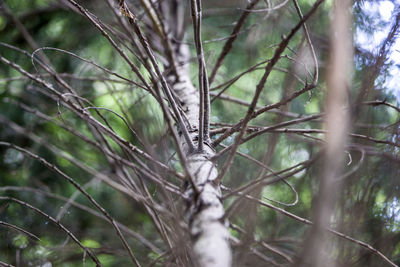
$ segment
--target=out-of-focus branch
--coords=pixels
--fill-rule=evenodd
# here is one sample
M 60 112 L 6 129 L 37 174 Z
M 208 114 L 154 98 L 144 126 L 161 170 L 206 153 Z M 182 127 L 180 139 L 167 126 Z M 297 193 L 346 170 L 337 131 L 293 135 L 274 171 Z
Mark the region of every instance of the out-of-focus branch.
M 98 19 L 91 14 L 79 4 L 72 0 L 67 0 L 67 1 L 80 11 L 101 33 L 110 43 L 116 50 L 120 55 L 128 64 L 132 70 L 137 76 L 144 85 L 151 92 L 154 94 L 154 91 L 147 82 L 146 80 L 138 68 L 127 55 L 118 45 L 105 30 L 100 24 L 98 21 Z
M 334 207 L 336 199 L 336 193 L 340 185 L 338 179 L 341 175 L 344 160 L 348 129 L 349 118 L 348 109 L 342 109 L 349 104 L 347 97 L 351 82 L 352 68 L 352 49 L 351 16 L 350 11 L 351 5 L 351 1 L 347 0 L 338 0 L 334 2 L 334 10 L 333 19 L 331 23 L 331 41 L 330 62 L 327 74 L 326 113 L 326 146 L 324 156 L 323 170 L 319 184 L 318 198 L 314 211 L 315 222 L 307 238 L 304 242 L 304 250 L 296 266 L 310 266 L 314 267 L 323 266 L 331 267 L 335 266 L 335 261 L 331 259 L 330 255 L 332 252 L 332 244 L 324 232 L 326 228 L 329 228 L 331 219 L 334 214 Z
M 209 80 L 209 85 L 210 83 L 211 85 L 214 80 L 219 68 L 222 64 L 225 58 L 229 53 L 232 48 L 234 41 L 236 40 L 239 33 L 247 18 L 250 13 L 249 11 L 252 10 L 259 1 L 260 0 L 252 0 L 247 6 L 246 8 L 239 19 L 235 24 L 235 26 L 229 38 L 225 43 L 212 71 L 211 72 Z
M 345 234 L 330 228 L 327 228 L 323 230 L 329 232 L 334 235 L 342 238 L 358 245 L 370 251 L 382 259 L 392 267 L 400 267 L 392 261 L 381 252 L 369 244 L 367 243 L 351 237 Z M 313 225 L 313 222 L 309 220 L 296 215 L 266 202 L 253 197 L 248 195 L 244 195 L 245 198 L 258 203 L 258 204 L 269 208 L 284 215 L 293 219 L 299 222 L 309 225 Z M 237 193 L 238 195 L 242 195 L 241 193 Z
M 126 249 L 135 265 L 139 267 L 140 265 L 138 261 L 134 255 L 127 242 L 120 230 L 116 222 L 110 214 L 84 189 L 74 180 L 55 166 L 47 161 L 43 158 L 27 150 L 13 144 L 5 142 L 0 142 L 0 146 L 4 146 L 12 148 L 17 150 L 40 162 L 48 168 L 58 174 L 65 179 L 70 183 L 78 190 L 105 216 L 115 229 L 125 248 Z
M 67 203 L 70 199 L 47 191 L 43 191 L 43 190 L 30 187 L 8 186 L 0 187 L 0 191 L 7 192 L 7 191 L 24 192 L 29 192 L 45 196 L 54 199 L 59 200 Z M 156 246 L 139 233 L 135 232 L 130 229 L 125 225 L 117 221 L 117 223 L 121 230 L 130 236 L 136 239 L 143 244 L 143 245 L 156 253 L 160 254 L 161 250 Z M 71 200 L 70 205 L 74 207 L 89 213 L 104 220 L 105 221 L 109 221 L 102 213 L 98 212 L 87 206 L 76 202 Z
M 41 241 L 40 238 L 30 232 L 19 227 L 15 225 L 7 223 L 8 222 L 0 221 L 0 225 L 2 225 L 9 228 L 13 229 L 24 234 L 37 241 Z
M 56 225 L 62 230 L 80 247 L 86 252 L 91 259 L 95 262 L 97 267 L 102 266 L 102 265 L 97 257 L 91 250 L 86 247 L 77 239 L 73 233 L 62 224 L 46 213 L 39 209 L 25 202 L 15 198 L 10 197 L 0 196 L 0 200 L 14 202 L 30 209 L 49 220 Z
M 273 56 L 266 66 L 264 74 L 257 85 L 256 90 L 251 103 L 250 107 L 249 107 L 245 117 L 241 120 L 240 127 L 240 132 L 236 137 L 231 152 L 228 157 L 223 166 L 217 180 L 221 181 L 226 174 L 230 167 L 236 151 L 244 134 L 246 131 L 248 122 L 255 117 L 255 107 L 266 82 L 274 66 L 278 61 L 281 55 L 289 43 L 291 39 L 300 28 L 311 16 L 317 9 L 324 0 L 318 0 L 313 6 L 310 10 L 290 32 L 287 37 L 285 37 L 276 49 Z
M 389 52 L 391 48 L 395 42 L 398 36 L 400 29 L 400 10 L 398 6 L 393 12 L 397 12 L 394 22 L 388 33 L 386 37 L 382 42 L 377 54 L 365 71 L 362 78 L 361 87 L 356 98 L 355 103 L 353 103 L 354 110 L 352 115 L 354 121 L 361 114 L 362 106 L 358 105 L 362 102 L 367 100 L 369 92 L 373 89 L 375 85 L 374 83 L 377 78 L 382 71 L 382 68 L 387 60 Z
M 304 23 L 303 28 L 306 39 L 310 49 L 314 64 L 314 77 L 312 83 L 313 84 L 317 84 L 319 75 L 319 71 L 317 58 L 315 52 L 314 47 L 311 40 L 306 23 Z M 303 15 L 301 10 L 298 4 L 297 0 L 293 0 L 297 12 L 300 18 L 303 18 Z

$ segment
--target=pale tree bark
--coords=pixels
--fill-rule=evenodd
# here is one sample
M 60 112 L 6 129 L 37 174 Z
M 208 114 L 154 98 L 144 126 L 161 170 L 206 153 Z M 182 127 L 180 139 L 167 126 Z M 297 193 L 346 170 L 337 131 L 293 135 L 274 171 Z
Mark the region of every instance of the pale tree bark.
M 229 243 L 229 237 L 228 224 L 224 217 L 225 211 L 221 199 L 221 190 L 220 185 L 216 180 L 218 175 L 218 171 L 211 159 L 215 153 L 215 151 L 208 142 L 204 142 L 203 150 L 199 151 L 190 151 L 184 138 L 181 138 L 181 144 L 185 152 L 187 158 L 188 168 L 194 179 L 198 192 L 194 191 L 192 186 L 188 186 L 185 193 L 187 197 L 187 210 L 186 214 L 189 224 L 190 233 L 192 240 L 194 257 L 199 266 L 214 266 L 222 267 L 231 265 L 231 251 Z M 189 124 L 192 129 L 191 136 L 194 143 L 197 146 L 199 126 L 199 106 L 200 100 L 198 91 L 193 85 L 190 80 L 189 66 L 187 64 L 178 68 L 179 80 L 171 82 L 172 88 L 180 100 Z M 187 45 L 175 45 L 179 46 L 178 53 L 178 57 L 182 63 L 187 62 L 190 57 L 189 51 Z
M 207 101 L 208 91 L 196 89 L 191 81 L 189 67 L 189 61 L 191 57 L 188 45 L 181 43 L 175 42 L 171 45 L 178 63 L 174 71 L 167 77 L 172 90 L 175 94 L 187 119 L 185 127 L 189 130 L 190 135 L 195 147 L 193 152 L 181 133 L 180 144 L 185 154 L 188 170 L 193 178 L 194 186 L 188 183 L 185 193 L 187 206 L 186 215 L 192 242 L 194 261 L 198 266 L 217 267 L 231 266 L 232 256 L 229 240 L 229 224 L 224 218 L 225 213 L 223 205 L 220 183 L 216 180 L 218 176 L 218 170 L 215 164 L 211 159 L 216 154 L 208 136 L 209 112 L 209 106 L 206 102 L 206 112 L 203 106 L 200 110 L 201 101 Z M 175 36 L 179 36 L 183 29 L 178 27 L 183 24 L 178 20 L 184 18 L 182 1 L 172 1 L 164 4 L 164 10 L 168 10 L 167 18 L 168 26 Z M 201 77 L 206 78 L 206 73 L 202 73 Z M 202 92 L 206 96 L 205 99 L 201 96 Z M 172 68 L 171 64 L 165 68 Z M 200 79 L 199 84 L 204 85 Z

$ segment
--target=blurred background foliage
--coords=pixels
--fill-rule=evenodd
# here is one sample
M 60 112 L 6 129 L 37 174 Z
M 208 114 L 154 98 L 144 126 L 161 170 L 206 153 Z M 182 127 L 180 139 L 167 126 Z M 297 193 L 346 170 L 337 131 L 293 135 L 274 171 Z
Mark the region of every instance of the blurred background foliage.
M 113 168 L 95 148 L 59 126 L 64 124 L 85 136 L 90 136 L 87 125 L 51 98 L 35 90 L 37 86 L 6 65 L 0 64 L 0 139 L 24 147 L 53 163 L 87 189 L 94 198 L 121 223 L 150 240 L 162 251 L 164 245 L 142 205 L 104 184 L 66 159 L 71 157 L 106 175 L 113 174 Z M 367 242 L 400 265 L 399 146 L 399 112 L 382 104 L 365 106 L 352 125 L 352 132 L 392 142 L 398 145 L 379 144 L 363 139 L 349 137 L 348 160 L 344 173 L 358 168 L 344 179 L 338 200 L 334 228 L 354 238 Z M 13 149 L 0 147 L 0 194 L 20 198 L 61 220 L 84 244 L 95 251 L 104 266 L 129 266 L 130 262 L 111 226 L 103 220 L 77 207 L 66 204 L 69 198 L 82 205 L 90 206 L 89 202 L 70 184 L 37 161 Z M 52 47 L 67 50 L 131 79 L 136 78 L 110 45 L 86 20 L 54 0 L 4 0 L 0 18 L 0 41 L 28 51 L 34 51 L 16 27 L 10 14 L 20 20 L 39 47 Z M 68 54 L 52 50 L 43 50 L 55 70 L 63 75 L 78 93 L 89 100 L 96 106 L 111 109 L 125 118 L 153 149 L 161 161 L 167 162 L 172 152 L 167 131 L 159 105 L 146 92 L 114 80 L 102 71 Z M 0 201 L 0 221 L 8 222 L 35 233 L 42 241 L 37 241 L 23 234 L 0 225 L 0 260 L 21 266 L 94 266 L 90 260 L 82 261 L 83 251 L 51 222 L 20 205 Z M 299 201 L 297 205 L 287 207 L 270 202 L 299 216 L 311 219 L 320 173 L 319 155 L 322 133 L 300 134 L 269 132 L 241 145 L 239 151 L 261 160 L 270 142 L 276 142 L 268 166 L 277 171 L 314 158 L 315 163 L 287 179 L 298 193 Z M 272 57 L 273 47 L 299 21 L 293 3 L 288 3 L 285 7 L 270 13 L 260 12 L 252 14 L 211 87 L 217 87 L 256 64 Z M 303 94 L 281 109 L 282 113 L 266 113 L 253 122 L 258 126 L 266 126 L 305 115 L 318 114 L 324 111 L 325 76 L 329 44 L 329 19 L 332 1 L 327 1 L 307 23 L 317 52 L 320 74 L 319 86 L 309 94 Z M 284 95 L 299 89 L 303 86 L 284 70 L 289 70 L 301 79 L 311 81 L 303 65 L 312 70 L 309 52 L 302 34 L 297 34 L 274 72 L 270 76 L 259 102 L 260 106 L 279 101 Z M 308 226 L 267 208 L 259 207 L 255 232 L 257 238 L 281 249 L 290 255 L 296 254 L 307 230 Z M 223 43 L 220 39 L 229 35 L 245 1 L 205 1 L 203 36 L 207 65 L 213 66 Z M 335 257 L 340 266 L 385 266 L 381 259 L 361 247 L 335 236 Z M 258 166 L 238 155 L 224 183 L 226 187 L 235 188 L 245 184 L 257 177 L 260 171 Z M 233 124 L 243 117 L 248 107 L 219 99 L 213 101 L 211 119 L 217 129 L 221 123 Z M 364 13 L 363 7 L 368 0 L 353 2 L 355 41 L 358 28 L 366 31 L 372 39 L 375 31 L 392 23 Z M 366 51 L 359 48 L 356 41 L 352 93 L 355 97 L 360 90 L 376 50 Z M 236 81 L 226 92 L 229 96 L 249 102 L 263 70 L 255 70 Z M 390 75 L 385 66 L 392 63 L 388 59 L 376 78 L 371 81 L 373 89 L 366 100 L 384 100 L 398 107 L 398 100 L 393 90 L 385 87 L 385 81 Z M 295 201 L 295 193 L 283 182 L 263 187 L 262 198 L 288 203 Z M 1 55 L 18 64 L 31 73 L 43 72 L 25 55 L 1 45 Z M 135 145 L 141 146 L 122 120 L 110 112 L 102 109 L 102 114 L 118 134 Z M 140 262 L 150 264 L 159 255 L 131 236 L 128 240 Z M 102 1 L 86 0 L 79 2 L 107 23 L 113 24 L 113 16 Z M 230 218 L 231 223 L 246 228 L 247 201 L 242 201 Z M 295 125 L 302 129 L 322 129 L 322 118 Z M 313 1 L 303 0 L 298 2 L 304 12 L 312 6 Z M 193 81 L 196 85 L 196 60 L 192 60 Z M 168 163 L 179 170 L 179 162 L 174 156 Z M 153 197 L 157 198 L 160 189 L 151 184 Z M 231 197 L 224 200 L 227 207 L 237 198 Z M 189 26 L 186 40 L 192 41 L 192 32 Z M 234 141 L 232 136 L 222 143 L 228 145 Z M 281 262 L 276 254 L 270 253 L 269 257 Z M 240 237 L 239 231 L 231 230 L 232 235 Z M 244 257 L 247 265 L 252 263 L 250 257 Z M 361 152 L 360 146 L 364 146 L 368 153 Z M 47 76 L 46 81 L 53 82 L 53 78 Z M 189 11 L 186 23 L 190 24 Z M 54 198 L 55 194 L 66 199 Z M 100 119 L 92 110 L 92 115 Z M 219 160 L 221 166 L 225 158 Z

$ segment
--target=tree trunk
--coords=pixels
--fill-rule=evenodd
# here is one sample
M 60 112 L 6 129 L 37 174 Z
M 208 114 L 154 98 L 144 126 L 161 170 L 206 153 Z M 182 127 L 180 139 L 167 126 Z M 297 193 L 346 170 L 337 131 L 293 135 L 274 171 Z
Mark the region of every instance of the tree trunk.
M 211 159 L 215 151 L 208 142 L 205 142 L 203 151 L 190 151 L 185 139 L 181 135 L 181 144 L 186 156 L 189 171 L 192 175 L 196 186 L 199 192 L 196 194 L 191 185 L 187 187 L 185 193 L 187 197 L 187 208 L 186 215 L 188 220 L 190 233 L 192 241 L 194 258 L 195 262 L 200 266 L 217 267 L 231 266 L 232 257 L 229 242 L 229 237 L 228 224 L 224 217 L 225 212 L 222 202 L 220 184 L 215 181 L 218 175 L 218 171 Z M 169 78 L 171 87 L 178 97 L 186 116 L 190 131 L 191 137 L 197 148 L 199 121 L 199 91 L 195 88 L 190 80 L 188 60 L 190 56 L 188 46 L 180 44 L 180 45 L 175 44 L 178 59 L 180 63 L 184 63 L 183 66 L 178 68 L 178 75 L 171 75 Z

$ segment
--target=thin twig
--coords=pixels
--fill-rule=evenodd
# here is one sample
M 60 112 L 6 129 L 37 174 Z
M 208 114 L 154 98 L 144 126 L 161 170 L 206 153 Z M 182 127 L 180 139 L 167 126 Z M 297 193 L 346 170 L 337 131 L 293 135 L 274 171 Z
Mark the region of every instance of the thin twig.
M 12 197 L 0 196 L 0 200 L 12 201 L 28 208 L 34 211 L 42 216 L 46 218 L 56 225 L 62 230 L 77 244 L 83 249 L 96 264 L 96 266 L 102 266 L 100 262 L 94 253 L 82 244 L 75 236 L 75 235 L 62 224 L 46 213 L 35 207 L 25 202 L 18 199 Z
M 203 142 L 209 142 L 209 127 L 210 107 L 209 84 L 204 55 L 201 36 L 202 16 L 202 7 L 201 0 L 191 0 L 191 12 L 194 29 L 194 36 L 197 54 L 198 65 L 199 67 L 198 71 L 200 108 L 199 109 L 199 135 L 198 150 L 201 151 L 203 150 Z
M 66 174 L 60 170 L 55 166 L 47 161 L 43 158 L 27 150 L 13 144 L 5 142 L 0 142 L 0 145 L 12 148 L 17 150 L 39 161 L 48 168 L 52 170 L 61 176 L 69 182 L 85 196 L 90 202 L 106 216 L 109 221 L 113 226 L 124 245 L 130 256 L 133 262 L 138 266 L 140 265 L 130 248 L 127 242 L 123 236 L 118 226 L 113 218 L 100 204 L 99 205 L 95 199 L 82 188 L 82 187 Z
M 400 267 L 397 265 L 389 259 L 381 252 L 373 247 L 369 244 L 351 237 L 342 233 L 337 231 L 330 228 L 325 229 L 325 230 L 335 235 L 347 240 L 351 242 L 359 245 L 365 248 L 382 259 L 389 264 L 394 267 Z M 245 195 L 244 197 L 261 205 L 272 209 L 282 214 L 305 224 L 311 225 L 314 223 L 311 221 L 306 219 L 289 212 L 283 209 L 277 207 L 266 202 L 260 200 L 248 195 Z M 240 193 L 236 193 L 240 195 L 242 194 Z
M 3 226 L 11 228 L 20 232 L 30 237 L 31 238 L 36 240 L 37 241 L 41 241 L 41 239 L 35 235 L 19 227 L 12 224 L 6 223 L 8 222 L 0 221 L 0 225 L 4 225 Z
M 249 11 L 252 10 L 259 1 L 260 0 L 251 0 L 253 1 L 249 2 L 247 6 L 245 11 L 244 11 L 239 19 L 235 24 L 235 26 L 231 34 L 228 39 L 225 43 L 219 56 L 218 57 L 214 67 L 211 72 L 209 80 L 209 82 L 211 85 L 215 78 L 219 68 L 222 64 L 225 58 L 229 53 L 232 48 L 233 44 L 237 38 L 238 34 L 239 33 L 247 18 L 250 13 Z

